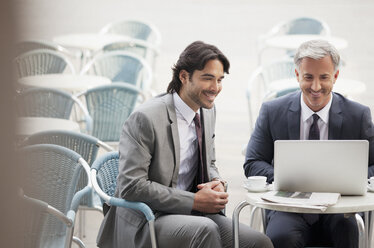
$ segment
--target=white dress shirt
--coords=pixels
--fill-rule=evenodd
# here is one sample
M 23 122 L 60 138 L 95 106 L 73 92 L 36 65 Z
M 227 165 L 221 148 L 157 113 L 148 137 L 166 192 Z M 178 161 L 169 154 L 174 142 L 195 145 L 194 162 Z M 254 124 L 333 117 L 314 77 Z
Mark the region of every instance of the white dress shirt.
M 181 99 L 177 93 L 173 93 L 173 98 L 175 106 L 177 119 L 178 129 L 180 144 L 180 162 L 178 179 L 176 188 L 189 191 L 191 188 L 197 172 L 198 166 L 198 143 L 197 136 L 193 119 L 194 119 L 196 113 Z M 198 109 L 198 113 L 200 114 Z
M 328 103 L 324 108 L 317 112 L 315 112 L 309 108 L 306 104 L 303 99 L 303 95 L 301 95 L 301 99 L 300 132 L 300 140 L 304 140 L 308 139 L 309 135 L 310 126 L 311 126 L 313 122 L 313 118 L 312 115 L 316 113 L 319 117 L 318 121 L 318 125 L 320 132 L 320 139 L 323 140 L 327 140 L 328 138 L 328 128 L 329 116 L 329 112 L 332 102 L 333 95 L 330 92 L 331 96 L 330 100 Z

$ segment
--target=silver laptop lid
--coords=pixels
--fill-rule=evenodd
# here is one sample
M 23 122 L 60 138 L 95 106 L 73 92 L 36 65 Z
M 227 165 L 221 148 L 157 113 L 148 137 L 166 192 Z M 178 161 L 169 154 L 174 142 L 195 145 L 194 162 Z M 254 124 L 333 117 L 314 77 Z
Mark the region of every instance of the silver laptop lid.
M 369 144 L 367 140 L 277 140 L 274 145 L 274 190 L 310 192 L 336 192 L 345 195 L 363 195 L 366 193 L 368 170 L 368 158 Z

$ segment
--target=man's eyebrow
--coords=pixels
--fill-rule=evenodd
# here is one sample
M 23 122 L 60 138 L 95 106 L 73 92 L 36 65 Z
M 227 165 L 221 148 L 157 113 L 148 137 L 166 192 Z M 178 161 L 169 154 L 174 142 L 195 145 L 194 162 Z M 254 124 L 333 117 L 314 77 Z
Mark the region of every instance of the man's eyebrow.
M 214 75 L 209 73 L 204 73 L 206 74 L 202 74 L 201 77 L 216 77 Z M 221 76 L 220 79 L 223 79 L 224 77 L 225 76 Z

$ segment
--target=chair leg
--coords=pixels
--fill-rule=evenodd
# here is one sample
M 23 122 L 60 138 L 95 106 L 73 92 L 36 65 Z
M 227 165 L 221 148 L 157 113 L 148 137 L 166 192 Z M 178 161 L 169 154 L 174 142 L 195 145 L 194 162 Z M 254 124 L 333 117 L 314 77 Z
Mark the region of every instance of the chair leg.
M 234 210 L 233 215 L 232 221 L 233 225 L 233 232 L 234 236 L 233 241 L 234 242 L 233 247 L 235 248 L 239 248 L 239 215 L 242 209 L 246 206 L 250 205 L 247 201 L 243 201 L 237 205 Z
M 359 214 L 355 214 L 355 216 L 359 232 L 359 248 L 362 248 L 367 247 L 367 241 L 365 233 L 365 227 L 364 222 L 360 215 Z
M 156 236 L 155 231 L 154 220 L 150 220 L 149 223 L 150 233 L 152 248 L 157 248 Z

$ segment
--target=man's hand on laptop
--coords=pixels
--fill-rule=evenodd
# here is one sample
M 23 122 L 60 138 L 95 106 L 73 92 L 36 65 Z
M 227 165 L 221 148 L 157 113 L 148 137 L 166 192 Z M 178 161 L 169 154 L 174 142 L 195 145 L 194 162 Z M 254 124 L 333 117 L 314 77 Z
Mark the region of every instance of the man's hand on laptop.
M 210 182 L 198 185 L 199 190 L 195 195 L 193 209 L 201 212 L 208 213 L 217 213 L 221 210 L 225 208 L 225 206 L 228 202 L 228 194 L 224 190 L 221 181 L 212 181 Z M 222 186 L 222 191 L 218 189 Z

